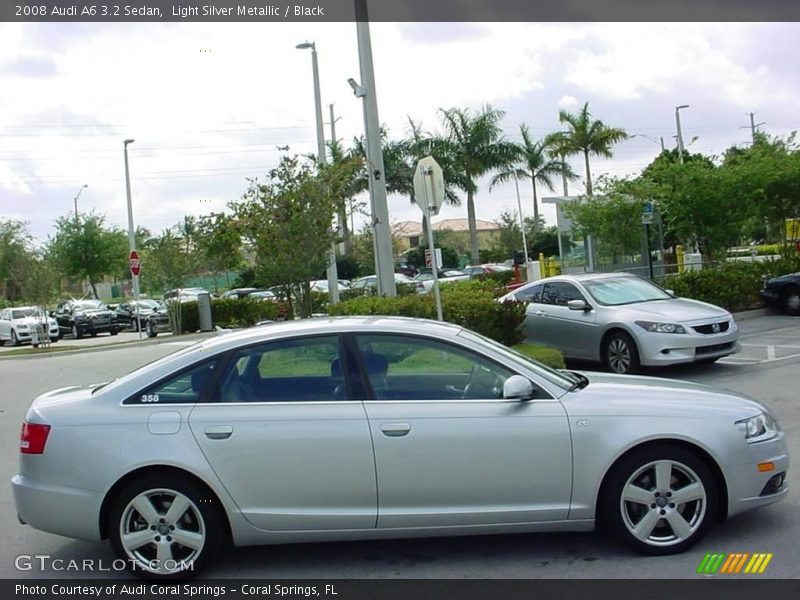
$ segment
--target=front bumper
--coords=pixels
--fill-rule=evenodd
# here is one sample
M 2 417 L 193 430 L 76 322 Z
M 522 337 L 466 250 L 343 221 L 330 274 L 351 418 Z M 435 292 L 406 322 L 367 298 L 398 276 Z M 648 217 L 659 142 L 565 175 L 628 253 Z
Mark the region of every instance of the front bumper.
M 22 330 L 16 329 L 15 331 L 17 338 L 20 342 L 26 342 L 32 340 L 32 332 L 30 329 L 26 330 Z M 50 328 L 48 334 L 51 340 L 57 339 L 59 336 L 59 330 L 57 325 Z
M 738 328 L 734 321 L 728 331 L 716 334 L 702 335 L 691 330 L 691 325 L 685 325 L 686 329 L 691 332 L 686 334 L 674 334 L 643 332 L 638 335 L 636 340 L 640 355 L 641 364 L 649 366 L 666 366 L 719 358 L 739 352 L 741 347 L 738 341 Z
M 11 480 L 13 496 L 19 520 L 39 530 L 73 538 L 98 542 L 101 538 L 99 527 L 99 516 L 102 499 L 101 495 L 85 490 L 44 484 L 18 473 Z
M 787 495 L 789 490 L 788 481 L 788 472 L 790 461 L 785 442 L 784 434 L 782 432 L 772 440 L 748 445 L 751 455 L 751 463 L 723 467 L 723 471 L 728 487 L 728 516 L 732 516 L 745 511 L 779 501 Z M 774 470 L 763 472 L 758 471 L 758 464 L 769 462 L 774 463 Z M 783 482 L 781 486 L 776 488 L 770 480 L 783 475 Z

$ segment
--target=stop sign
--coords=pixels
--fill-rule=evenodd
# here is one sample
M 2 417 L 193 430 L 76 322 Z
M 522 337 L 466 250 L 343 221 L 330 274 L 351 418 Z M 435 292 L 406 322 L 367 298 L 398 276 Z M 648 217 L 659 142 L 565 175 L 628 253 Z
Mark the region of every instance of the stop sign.
M 133 276 L 138 276 L 140 272 L 140 261 L 138 253 L 135 250 L 130 252 L 129 259 L 129 263 L 130 271 Z

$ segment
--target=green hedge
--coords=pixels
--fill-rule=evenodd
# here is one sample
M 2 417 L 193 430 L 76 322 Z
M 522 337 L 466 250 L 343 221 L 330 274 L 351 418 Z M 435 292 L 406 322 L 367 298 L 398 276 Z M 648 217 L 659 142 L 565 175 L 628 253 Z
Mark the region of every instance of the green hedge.
M 211 299 L 212 319 L 213 325 L 225 328 L 233 328 L 248 327 L 265 320 L 280 320 L 286 318 L 287 310 L 286 305 L 282 302 L 276 302 L 248 299 L 223 298 L 225 299 Z M 200 330 L 197 302 L 187 302 L 182 304 L 174 303 L 170 304 L 169 309 L 174 331 L 177 317 L 176 311 L 180 310 L 181 333 L 191 333 Z
M 498 292 L 497 287 L 491 279 L 453 282 L 441 288 L 443 315 L 445 321 L 457 324 L 496 340 L 508 346 L 512 346 L 524 340 L 522 325 L 525 314 L 525 304 L 515 302 L 497 303 L 496 298 Z M 329 315 L 391 315 L 435 319 L 436 313 L 434 293 L 392 297 L 367 296 L 351 299 L 330 307 Z
M 553 348 L 527 343 L 513 345 L 514 350 L 528 357 L 543 363 L 553 368 L 560 369 L 564 369 L 566 365 L 563 356 L 559 350 Z
M 661 283 L 662 287 L 673 290 L 678 296 L 699 300 L 720 306 L 732 312 L 763 307 L 763 302 L 758 293 L 762 289 L 764 280 L 778 275 L 800 271 L 800 255 L 794 254 L 775 260 L 747 262 L 731 261 L 712 268 L 706 268 L 696 271 L 688 271 L 682 274 L 667 276 Z

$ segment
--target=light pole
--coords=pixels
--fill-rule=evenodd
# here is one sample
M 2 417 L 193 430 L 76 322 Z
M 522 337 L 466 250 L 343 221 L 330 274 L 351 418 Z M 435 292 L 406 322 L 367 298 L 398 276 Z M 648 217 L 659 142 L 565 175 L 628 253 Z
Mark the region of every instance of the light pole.
M 79 197 L 84 189 L 88 188 L 88 184 L 83 184 L 79 189 L 75 197 L 74 198 L 74 207 L 76 224 L 78 222 L 79 218 L 78 207 L 77 203 Z
M 385 175 L 376 92 L 366 0 L 355 0 L 355 11 L 361 79 L 361 90 L 363 94 L 365 121 L 365 136 L 369 153 L 368 174 L 371 185 L 371 198 L 373 227 L 376 251 L 376 270 L 379 294 L 396 297 L 396 286 L 394 276 L 392 243 L 385 183 Z
M 646 139 L 656 144 L 659 144 L 663 153 L 665 150 L 665 146 L 663 136 L 662 136 L 657 139 L 655 137 L 644 134 L 635 134 L 631 136 L 633 138 L 638 137 Z
M 126 188 L 127 202 L 128 222 L 129 248 L 131 252 L 135 252 L 135 234 L 133 218 L 129 167 L 127 146 L 135 141 L 134 139 L 126 139 L 124 142 L 124 156 L 125 170 Z M 138 301 L 139 297 L 139 286 L 138 275 L 132 274 L 132 283 L 134 299 Z
M 679 159 L 679 163 L 682 164 L 684 163 L 684 159 L 683 155 L 684 151 L 684 148 L 679 111 L 682 109 L 689 108 L 689 105 L 680 105 L 675 108 L 675 113 L 677 132 L 678 147 Z
M 318 153 L 318 162 L 321 167 L 326 164 L 325 140 L 323 126 L 321 97 L 317 54 L 315 42 L 306 42 L 297 44 L 296 48 L 302 50 L 311 49 L 314 90 L 315 100 L 316 122 Z M 329 291 L 329 300 L 331 304 L 335 304 L 339 302 L 338 275 L 336 263 L 335 243 L 331 245 L 329 257 L 329 264 L 327 270 L 327 276 Z

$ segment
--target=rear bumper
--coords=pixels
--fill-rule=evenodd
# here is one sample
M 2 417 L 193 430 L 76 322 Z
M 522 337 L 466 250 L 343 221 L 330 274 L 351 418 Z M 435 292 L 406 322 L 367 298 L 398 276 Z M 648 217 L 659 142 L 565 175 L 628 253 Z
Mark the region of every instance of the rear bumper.
M 98 542 L 101 538 L 99 527 L 99 514 L 102 498 L 99 494 L 79 489 L 43 484 L 21 474 L 16 474 L 11 481 L 13 496 L 19 520 L 39 530 L 73 538 Z

